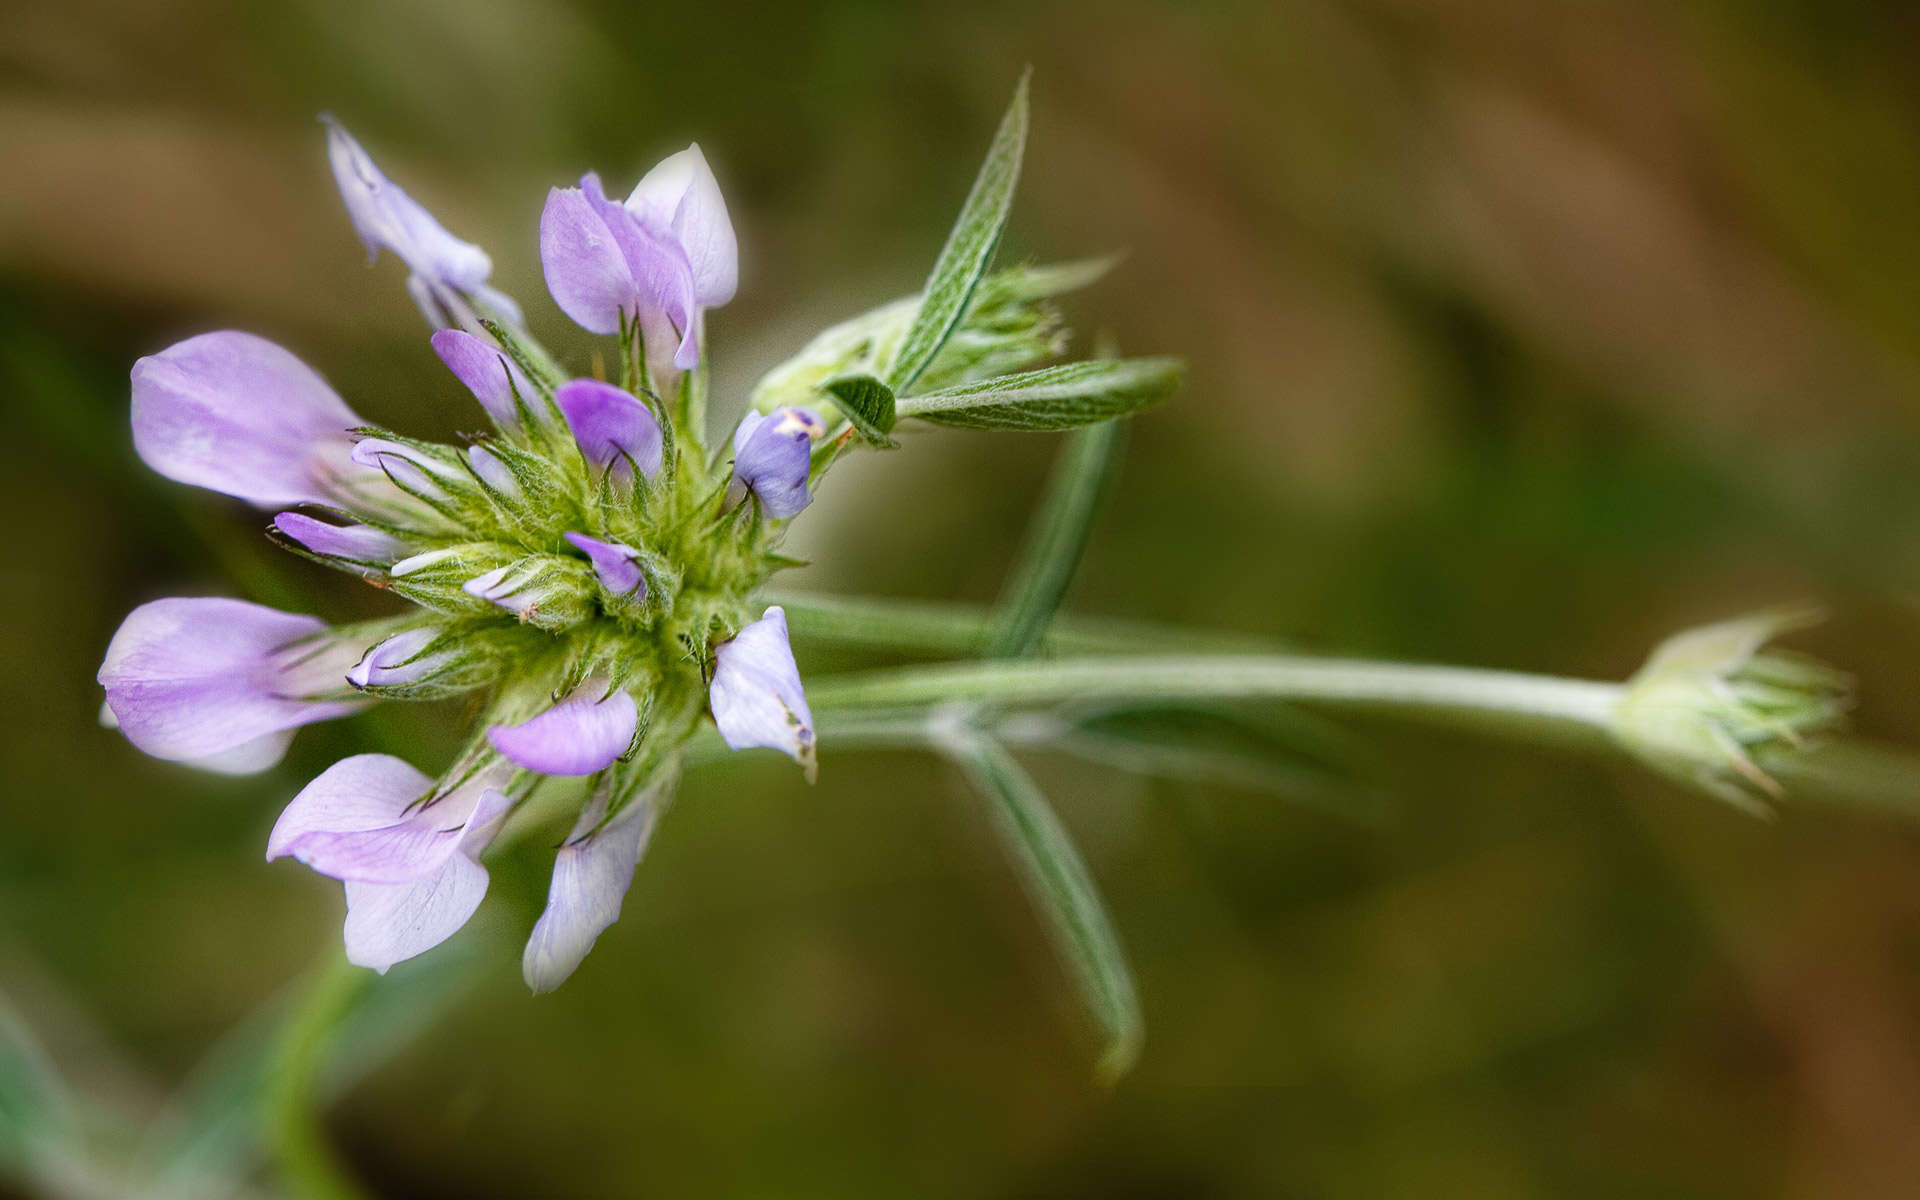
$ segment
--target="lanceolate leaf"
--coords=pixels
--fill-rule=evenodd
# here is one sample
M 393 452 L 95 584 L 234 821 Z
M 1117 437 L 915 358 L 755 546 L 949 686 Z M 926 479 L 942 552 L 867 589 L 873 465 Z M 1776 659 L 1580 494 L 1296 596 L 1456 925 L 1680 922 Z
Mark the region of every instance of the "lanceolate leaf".
M 1068 440 L 1031 529 L 1027 543 L 1004 592 L 995 631 L 984 652 L 987 658 L 1026 657 L 1038 648 L 1081 559 L 1097 507 L 1113 475 L 1122 428 L 1115 420 L 1078 430 Z
M 1137 1060 L 1143 1039 L 1143 1021 L 1132 976 L 1121 947 L 1089 874 L 1064 827 L 1029 775 L 1000 744 L 983 737 L 967 736 L 947 747 L 977 789 L 991 802 L 997 827 L 1066 960 L 1088 1010 L 1101 1029 L 1105 1045 L 1097 1068 L 1103 1081 L 1112 1082 L 1124 1075 Z
M 896 414 L 950 426 L 1010 430 L 1053 430 L 1093 424 L 1163 402 L 1178 390 L 1184 379 L 1185 363 L 1175 358 L 1088 361 L 1015 374 L 898 399 Z
M 978 283 L 986 271 L 1005 225 L 1019 174 L 1028 125 L 1028 78 L 1023 75 L 968 197 L 925 286 L 920 307 L 882 379 L 897 394 L 911 385 L 926 368 L 959 322 Z

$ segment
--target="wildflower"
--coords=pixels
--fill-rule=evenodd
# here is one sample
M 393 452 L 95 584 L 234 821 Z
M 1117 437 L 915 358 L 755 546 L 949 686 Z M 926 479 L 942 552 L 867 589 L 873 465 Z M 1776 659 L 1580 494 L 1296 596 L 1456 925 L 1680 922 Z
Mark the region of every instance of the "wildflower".
M 219 491 L 265 508 L 351 500 L 353 470 L 349 429 L 364 424 L 318 374 L 290 353 L 268 341 L 246 333 L 225 331 L 195 336 L 135 363 L 132 373 L 132 423 L 135 449 L 148 466 L 170 479 Z
M 815 776 L 815 733 L 781 610 L 755 602 L 756 592 L 792 561 L 779 553 L 788 522 L 812 501 L 811 482 L 849 443 L 817 409 L 793 402 L 746 414 L 734 434 L 731 459 L 706 453 L 704 313 L 734 297 L 739 253 L 724 199 L 697 145 L 664 159 L 618 204 L 592 175 L 549 195 L 540 223 L 542 266 L 557 306 L 589 331 L 623 336 L 621 383 L 567 376 L 519 326 L 519 308 L 490 286 L 487 254 L 450 233 L 385 176 L 343 128 L 328 122 L 328 154 L 353 226 L 371 255 L 390 250 L 409 267 L 408 289 L 434 327 L 429 348 L 474 398 L 493 428 L 452 446 L 369 425 L 292 353 L 246 332 L 193 337 L 135 364 L 131 421 L 140 456 L 159 473 L 275 510 L 270 533 L 283 546 L 418 606 L 423 612 L 346 628 L 232 599 L 167 599 L 135 609 L 112 640 L 99 674 L 112 724 L 151 755 L 220 770 L 259 770 L 279 760 L 294 729 L 381 700 L 474 694 L 475 728 L 461 757 L 435 778 L 391 755 L 352 755 L 324 771 L 293 798 L 269 839 L 268 858 L 291 857 L 345 884 L 348 958 L 381 971 L 450 937 L 480 904 L 488 879 L 481 860 L 519 799 L 544 777 L 582 777 L 586 799 L 555 859 L 548 904 L 527 943 L 522 970 L 534 990 L 547 991 L 569 976 L 620 909 L 636 863 L 677 784 L 688 744 L 709 718 L 729 746 L 778 748 Z M 961 357 L 931 364 L 935 377 L 971 382 L 980 362 L 1024 362 L 1057 344 L 1043 283 L 1001 287 L 958 326 L 971 343 Z M 981 405 L 1019 405 L 1018 427 L 1110 414 L 1077 378 L 935 397 L 931 408 L 888 410 L 979 422 Z M 813 401 L 818 361 L 774 373 Z M 943 314 L 978 278 L 943 288 Z M 908 339 L 912 313 L 886 328 L 894 344 Z
M 348 910 L 344 934 L 349 960 L 381 972 L 440 943 L 464 925 L 484 897 L 489 875 L 479 859 L 508 816 L 513 803 L 501 788 L 511 771 L 499 763 L 478 771 L 441 796 L 433 794 L 433 781 L 400 758 L 369 753 L 341 760 L 313 780 L 287 807 L 268 838 L 267 860 L 291 855 L 319 873 L 344 881 Z
M 699 366 L 704 309 L 723 305 L 733 298 L 737 282 L 737 243 L 726 208 L 710 169 L 696 144 L 662 161 L 639 182 L 624 204 L 609 201 L 597 173 L 584 175 L 578 188 L 552 189 L 540 224 L 541 256 L 549 288 L 563 312 L 589 332 L 608 335 L 639 328 L 649 361 L 687 371 Z
M 488 284 L 492 261 L 480 247 L 454 237 L 430 214 L 384 175 L 357 141 L 338 123 L 326 117 L 330 165 L 351 221 L 371 260 L 383 249 L 393 253 L 409 267 L 408 291 L 428 322 L 436 328 L 456 326 L 478 332 L 480 317 L 494 316 L 518 326 L 522 319 L 518 304 Z
M 162 759 L 192 762 L 252 745 L 258 750 L 270 737 L 298 726 L 343 715 L 359 706 L 341 697 L 348 663 L 320 620 L 231 599 L 172 598 L 154 601 L 132 611 L 115 633 L 98 675 L 119 728 L 140 750 Z M 262 767 L 278 760 L 277 752 Z
M 731 748 L 766 747 L 783 751 L 802 765 L 810 783 L 816 771 L 813 724 L 790 645 L 784 610 L 775 605 L 731 639 L 717 647 L 710 695 L 711 709 L 722 737 Z
M 743 417 L 733 437 L 735 457 L 727 502 L 737 503 L 751 492 L 768 515 L 777 519 L 793 518 L 813 500 L 807 486 L 811 465 L 812 440 L 825 433 L 825 424 L 817 413 L 808 408 L 784 406 L 764 416 L 751 411 Z

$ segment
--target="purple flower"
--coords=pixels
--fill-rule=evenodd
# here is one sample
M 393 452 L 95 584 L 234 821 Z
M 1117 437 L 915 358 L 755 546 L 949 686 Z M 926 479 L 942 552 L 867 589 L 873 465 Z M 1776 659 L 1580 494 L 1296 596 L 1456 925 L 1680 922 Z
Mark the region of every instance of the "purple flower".
M 298 512 L 282 512 L 274 518 L 273 527 L 281 534 L 314 554 L 353 562 L 388 565 L 407 554 L 410 548 L 397 537 L 363 524 L 335 525 Z
M 563 537 L 590 558 L 600 583 L 611 596 L 625 596 L 634 593 L 634 600 L 643 599 L 646 595 L 644 575 L 635 560 L 637 553 L 630 547 L 620 543 L 603 541 L 576 532 L 566 532 Z
M 618 918 L 638 862 L 645 849 L 665 798 L 677 778 L 671 771 L 651 783 L 603 827 L 609 802 L 606 787 L 598 789 L 556 855 L 547 906 L 534 926 L 523 956 L 523 977 L 535 994 L 553 991 L 575 971 L 602 932 Z
M 388 755 L 368 754 L 342 759 L 313 780 L 286 808 L 268 839 L 267 860 L 292 856 L 318 872 L 345 881 L 348 912 L 344 930 L 348 960 L 381 972 L 446 940 L 468 920 L 484 896 L 489 876 L 478 860 L 511 811 L 512 802 L 501 789 L 512 770 L 502 763 L 476 773 L 445 795 L 420 805 L 431 792 L 432 780 L 403 761 Z
M 810 783 L 816 774 L 814 732 L 797 667 L 790 648 L 784 609 L 775 606 L 767 608 L 761 619 L 746 626 L 734 638 L 715 648 L 715 665 L 709 692 L 710 707 L 723 740 L 732 748 L 765 747 L 781 750 L 801 764 Z
M 347 430 L 363 423 L 317 373 L 281 347 L 248 333 L 224 331 L 195 336 L 136 362 L 132 372 L 132 424 L 135 448 L 146 465 L 168 478 L 228 494 L 265 508 L 337 499 L 349 472 Z
M 346 679 L 357 688 L 406 686 L 420 682 L 447 664 L 453 656 L 447 651 L 429 655 L 423 653 L 442 633 L 437 627 L 425 627 L 403 631 L 384 640 L 368 650 L 358 663 L 347 672 Z
M 362 148 L 338 123 L 326 118 L 330 164 L 351 221 L 371 260 L 383 249 L 394 252 L 409 268 L 408 289 L 429 323 L 437 327 L 456 325 L 479 329 L 470 302 L 477 299 L 488 312 L 520 325 L 521 311 L 511 299 L 487 284 L 492 262 L 483 250 L 450 234 L 439 222 L 384 175 Z
M 662 434 L 656 417 L 642 401 L 623 389 L 594 379 L 577 379 L 560 386 L 554 398 L 589 465 L 610 470 L 616 478 L 629 478 L 636 467 L 644 478 L 652 480 L 661 469 L 663 452 Z
M 611 765 L 632 743 L 638 724 L 638 710 L 632 695 L 622 690 L 596 700 L 594 684 L 590 683 L 575 690 L 573 696 L 525 722 L 511 726 L 497 725 L 487 728 L 488 739 L 503 756 L 523 768 L 548 775 L 575 776 L 591 775 Z
M 170 598 L 147 603 L 130 613 L 112 639 L 97 677 L 120 728 L 137 747 L 156 758 L 193 762 L 250 746 L 256 770 L 269 765 L 267 739 L 304 724 L 344 715 L 360 706 L 357 702 L 313 699 L 314 695 L 343 690 L 347 647 L 318 640 L 327 628 L 320 620 L 236 600 L 215 598 Z
M 496 423 L 503 429 L 516 429 L 520 423 L 519 405 L 523 400 L 531 411 L 537 411 L 538 394 L 530 381 L 505 353 L 492 343 L 460 329 L 440 329 L 432 335 L 431 346 L 444 364 L 471 392 Z
M 750 411 L 742 419 L 733 437 L 735 458 L 727 502 L 736 503 L 752 492 L 770 518 L 789 519 L 812 502 L 807 482 L 811 464 L 811 440 L 825 433 L 825 424 L 816 412 L 805 407 L 782 406 L 765 415 Z
M 640 181 L 624 205 L 608 200 L 597 174 L 584 175 L 578 189 L 552 189 L 541 222 L 541 254 L 549 289 L 564 312 L 588 331 L 608 335 L 637 322 L 645 337 L 649 362 L 689 370 L 699 365 L 703 310 L 728 303 L 737 286 L 737 242 L 716 182 L 696 144 L 662 161 Z

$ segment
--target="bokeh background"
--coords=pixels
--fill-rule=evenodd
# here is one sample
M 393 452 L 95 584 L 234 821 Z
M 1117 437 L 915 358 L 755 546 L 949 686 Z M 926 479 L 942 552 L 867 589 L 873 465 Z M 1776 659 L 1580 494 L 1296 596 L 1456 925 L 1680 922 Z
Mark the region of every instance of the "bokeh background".
M 1135 423 L 1123 475 L 1071 598 L 1072 609 L 1251 632 L 1331 651 L 1620 678 L 1668 631 L 1786 600 L 1822 600 L 1834 618 L 1799 643 L 1857 672 L 1867 733 L 1920 740 L 1920 471 L 1920 17 L 1912 7 L 1837 0 L 1575 3 L 1497 0 L 932 5 L 305 0 L 267 4 L 18 0 L 0 11 L 0 663 L 0 982 L 12 1064 L 41 1054 L 89 1132 L 71 1156 L 22 1167 L 22 1129 L 47 1114 L 0 1102 L 1 1195 L 112 1195 L 140 1140 L 182 1128 L 315 968 L 337 953 L 338 887 L 260 852 L 285 798 L 337 755 L 378 746 L 433 767 L 452 752 L 456 710 L 380 711 L 305 732 L 282 767 L 254 779 L 212 779 L 144 758 L 96 723 L 98 658 L 124 611 L 162 593 L 231 594 L 340 617 L 385 611 L 381 597 L 273 549 L 257 513 L 142 470 L 125 424 L 130 362 L 194 331 L 241 326 L 293 348 L 371 419 L 436 436 L 472 425 L 469 402 L 431 356 L 392 259 L 367 268 L 327 176 L 316 113 L 333 111 L 455 232 L 484 243 L 536 329 L 584 370 L 591 350 L 544 297 L 534 232 L 545 189 L 595 166 L 617 182 L 695 137 L 718 169 L 744 246 L 741 297 L 712 321 L 722 405 L 824 323 L 918 287 L 1022 65 L 1035 66 L 1035 133 L 1003 261 L 1126 250 L 1123 269 L 1070 305 L 1079 329 L 1193 363 L 1185 395 Z M 545 895 L 541 847 L 504 855 L 487 906 L 454 944 L 392 973 L 382 1032 L 343 1040 L 325 1129 L 356 1177 L 383 1198 L 680 1196 L 1891 1197 L 1920 1194 L 1920 842 L 1899 819 L 1799 805 L 1762 824 L 1628 767 L 1385 723 L 1343 720 L 1360 776 L 1392 805 L 1384 822 L 1226 787 L 1157 782 L 1044 756 L 1031 763 L 1081 841 L 1134 961 L 1150 1028 L 1139 1070 L 1110 1092 L 1090 1082 L 1090 1038 L 977 802 L 924 756 L 825 754 L 820 786 L 765 758 L 702 770 L 664 824 L 616 926 L 560 994 L 528 998 L 517 950 Z M 940 432 L 838 475 L 796 530 L 809 589 L 991 602 L 1044 477 L 1054 438 Z M 246 1134 L 227 1129 L 223 1161 L 251 1170 Z M 805 670 L 845 665 L 801 646 Z

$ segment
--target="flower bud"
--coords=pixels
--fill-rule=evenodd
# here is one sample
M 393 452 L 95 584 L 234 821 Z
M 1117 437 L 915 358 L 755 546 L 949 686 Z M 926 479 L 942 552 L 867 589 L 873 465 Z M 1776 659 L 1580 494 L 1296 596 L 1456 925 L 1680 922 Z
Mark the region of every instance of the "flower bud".
M 1836 726 L 1848 706 L 1848 677 L 1812 659 L 1763 647 L 1778 635 L 1810 624 L 1818 618 L 1807 612 L 1774 612 L 1755 615 L 1684 632 L 1664 641 L 1629 683 L 1614 713 L 1613 734 L 1635 757 L 1678 782 L 1704 790 L 1751 813 L 1767 815 L 1766 801 L 1781 798 L 1780 786 L 1755 761 L 1754 754 L 1801 748 L 1806 738 Z

